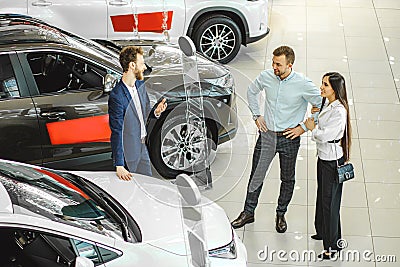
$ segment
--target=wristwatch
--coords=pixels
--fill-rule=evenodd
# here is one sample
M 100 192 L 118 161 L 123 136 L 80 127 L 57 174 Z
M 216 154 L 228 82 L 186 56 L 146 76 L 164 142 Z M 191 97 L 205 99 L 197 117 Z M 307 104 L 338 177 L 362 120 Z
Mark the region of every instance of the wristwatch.
M 253 117 L 252 117 L 254 121 L 258 121 L 256 120 L 261 116 L 259 115 L 253 115 Z

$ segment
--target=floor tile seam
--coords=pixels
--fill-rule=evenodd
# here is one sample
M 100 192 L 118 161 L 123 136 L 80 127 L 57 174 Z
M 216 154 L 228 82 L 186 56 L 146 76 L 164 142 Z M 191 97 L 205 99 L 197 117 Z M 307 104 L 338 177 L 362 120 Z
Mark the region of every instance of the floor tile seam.
M 398 210 L 400 213 L 400 208 L 386 208 L 372 207 L 371 206 L 367 208 L 369 208 L 369 209 L 382 211 L 383 210 L 389 209 L 390 210 Z
M 355 74 L 370 75 L 382 75 L 382 76 L 387 74 L 387 70 L 386 72 L 381 72 L 365 71 L 352 71 L 350 68 L 349 70 L 349 74 L 350 72 Z M 380 62 L 384 62 L 387 63 L 387 59 L 386 61 L 382 61 Z M 367 61 L 369 62 L 364 62 L 366 63 L 371 62 L 373 61 Z M 354 60 L 349 60 L 348 58 L 348 61 L 352 61 Z M 375 62 L 379 62 L 380 61 L 375 61 Z M 388 88 L 386 89 L 390 89 L 392 88 Z
M 384 210 L 399 211 L 400 213 L 400 207 L 396 208 L 386 208 L 372 207 L 368 207 L 369 209 L 374 210 Z
M 400 182 L 392 182 L 388 183 L 373 181 L 369 182 L 371 181 L 367 181 L 364 183 L 373 184 L 387 184 L 400 185 Z M 365 179 L 368 180 L 370 179 Z
M 400 11 L 400 6 L 399 8 L 393 7 L 374 7 L 375 10 L 391 10 L 389 11 L 393 10 Z
M 373 238 L 380 238 L 395 239 L 400 239 L 400 237 L 388 236 L 376 235 L 370 236 Z
M 394 86 L 397 90 L 397 88 L 395 80 L 394 70 L 392 66 L 392 64 L 390 64 L 390 57 L 389 53 L 388 48 L 385 41 L 384 42 L 383 30 L 382 32 L 381 22 L 379 19 L 379 18 L 376 6 L 374 1 L 372 2 L 374 9 L 375 15 L 377 19 L 377 21 L 381 35 L 382 40 L 385 48 L 387 59 L 389 62 L 389 64 L 391 71 L 392 80 L 394 84 Z M 396 91 L 398 100 L 400 101 L 400 92 L 398 91 Z
M 379 106 L 383 105 L 384 107 L 383 108 L 387 107 L 388 105 L 381 103 L 376 103 L 373 105 Z M 398 107 L 400 106 L 396 104 L 392 104 L 389 106 Z M 359 87 L 362 88 L 373 88 L 375 87 Z M 377 87 L 375 88 L 377 89 L 379 88 Z
M 302 240 L 307 242 L 308 246 L 307 248 L 310 249 L 309 245 L 313 243 L 313 242 L 317 243 L 322 241 L 316 240 L 314 240 L 310 238 L 310 235 L 314 234 L 314 232 L 309 232 L 305 233 L 301 232 L 286 232 L 284 233 L 299 235 L 299 234 L 302 235 L 307 236 L 307 238 L 308 239 Z M 360 235 L 343 235 L 344 239 L 349 238 L 370 238 L 372 242 L 373 237 L 377 238 L 390 238 L 390 237 L 384 236 L 380 236 Z M 269 231 L 253 230 L 244 230 L 243 232 L 245 236 L 247 231 L 248 234 L 249 232 L 254 233 L 273 233 L 279 236 L 279 235 L 283 235 L 278 233 L 274 230 Z M 391 237 L 393 239 L 400 239 L 399 237 Z
M 268 39 L 267 40 L 265 48 L 264 62 L 263 66 L 265 70 L 266 68 L 266 62 L 268 51 L 268 47 L 270 42 L 270 38 L 268 38 L 270 34 L 272 33 L 269 33 L 267 37 Z M 268 25 L 271 25 L 271 18 L 272 10 L 274 6 L 274 0 L 272 0 L 270 5 L 268 5 Z
M 358 100 L 354 101 L 354 98 L 353 101 L 354 103 L 365 104 L 373 104 L 377 102 L 372 102 L 358 101 L 356 101 Z M 387 104 L 400 104 L 400 100 L 399 102 L 395 103 L 397 102 L 380 102 L 378 103 Z
M 367 184 L 376 184 L 391 185 L 396 185 L 400 184 L 400 182 L 396 183 L 392 183 L 391 181 L 391 183 L 377 182 L 364 182 Z
M 366 177 L 365 173 L 365 169 L 363 159 L 363 154 L 361 148 L 361 143 L 358 147 L 358 151 L 360 153 L 361 163 L 361 171 L 364 178 L 364 191 L 366 198 L 367 212 L 368 216 L 369 228 L 369 232 L 372 237 L 372 226 L 371 213 L 369 207 L 369 203 L 367 195 L 367 187 L 365 183 L 365 177 Z M 373 0 L 372 0 L 372 4 L 381 35 L 382 41 L 383 41 L 382 31 L 380 27 Z M 354 114 L 357 119 L 357 113 L 357 109 L 355 105 L 354 108 Z M 352 72 L 350 72 L 350 77 L 349 77 L 351 84 L 352 85 L 353 85 L 352 78 Z M 372 248 L 375 253 L 375 248 L 373 240 L 372 241 Z M 350 71 L 350 63 L 348 59 L 347 63 L 349 71 Z M 358 121 L 356 119 L 355 123 L 358 130 L 359 129 L 358 125 Z M 353 100 L 354 98 L 353 89 L 351 93 Z M 345 38 L 346 50 L 347 53 L 347 43 Z M 357 133 L 360 140 L 360 135 L 359 131 L 357 131 Z M 386 51 L 386 45 L 385 47 L 384 45 L 385 49 Z M 341 1 L 343 0 L 338 0 Z M 375 265 L 376 267 L 376 262 Z
M 370 140 L 385 141 L 397 141 L 398 143 L 399 139 L 383 138 L 375 138 L 361 137 L 356 138 L 359 140 Z
M 285 235 L 286 233 L 294 235 L 300 235 L 298 234 L 309 236 L 310 234 L 314 234 L 314 232 L 298 232 L 300 231 L 294 232 L 290 232 L 289 230 L 283 234 L 277 233 L 275 229 L 268 230 L 252 229 L 245 229 L 244 231 L 243 229 L 244 235 L 246 232 L 259 233 L 273 233 L 277 235 L 278 236 Z M 387 238 L 400 239 L 400 237 L 390 237 L 378 235 L 377 236 L 367 235 L 360 235 L 355 234 L 349 235 L 344 235 L 343 233 L 343 237 L 360 237 L 371 238 L 375 237 L 382 238 Z M 309 237 L 308 239 L 303 241 L 313 241 L 318 242 L 318 240 L 314 240 Z M 246 227 L 248 226 L 243 226 Z
M 362 119 L 358 119 L 357 117 L 350 120 L 353 122 L 362 121 L 375 121 L 373 122 L 377 121 L 392 122 L 400 122 L 400 120 L 386 119 L 378 119 L 372 118 Z M 388 106 L 387 105 L 389 104 L 381 103 L 377 103 L 380 104 Z M 370 104 L 368 103 L 363 103 L 357 102 L 360 104 Z M 397 106 L 399 104 L 392 104 Z M 356 138 L 356 139 L 360 139 L 358 138 L 360 137 Z M 357 112 L 357 110 L 354 111 Z M 374 104 L 376 104 L 375 102 Z M 358 125 L 357 126 L 358 128 Z

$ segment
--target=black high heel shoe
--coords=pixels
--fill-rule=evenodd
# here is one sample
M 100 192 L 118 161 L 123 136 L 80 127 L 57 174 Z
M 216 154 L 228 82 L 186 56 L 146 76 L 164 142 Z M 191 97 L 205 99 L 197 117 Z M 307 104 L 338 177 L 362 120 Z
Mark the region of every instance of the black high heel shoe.
M 318 255 L 317 257 L 320 259 L 326 260 L 330 259 L 328 260 L 335 258 L 335 256 L 336 252 L 332 252 L 329 254 L 326 253 L 326 252 L 322 252 L 324 253 Z

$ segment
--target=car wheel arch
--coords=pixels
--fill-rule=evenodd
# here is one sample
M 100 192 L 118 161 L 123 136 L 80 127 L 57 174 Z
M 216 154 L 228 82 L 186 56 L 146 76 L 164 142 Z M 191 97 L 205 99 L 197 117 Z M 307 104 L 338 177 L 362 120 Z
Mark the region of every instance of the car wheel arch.
M 249 34 L 249 27 L 247 23 L 244 15 L 238 10 L 234 8 L 222 6 L 221 7 L 215 6 L 217 7 L 209 7 L 201 10 L 196 13 L 193 17 L 189 24 L 188 29 L 186 35 L 193 39 L 196 30 L 195 25 L 210 17 L 221 15 L 223 15 L 229 18 L 236 23 L 239 28 L 242 35 L 242 39 L 241 44 L 246 45 L 246 41 Z

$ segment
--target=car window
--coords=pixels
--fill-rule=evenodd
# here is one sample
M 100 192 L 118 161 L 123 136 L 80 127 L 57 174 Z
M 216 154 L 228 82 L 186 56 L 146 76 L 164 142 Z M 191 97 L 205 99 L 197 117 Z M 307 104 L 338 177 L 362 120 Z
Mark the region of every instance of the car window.
M 0 227 L 0 239 L 3 244 L 1 252 L 0 262 L 0 266 L 39 266 L 43 267 L 62 266 L 72 266 L 76 256 L 70 240 L 67 238 L 55 235 L 27 229 L 10 227 Z
M 48 94 L 61 93 L 65 91 L 69 91 L 85 89 L 99 89 L 103 88 L 104 78 L 107 72 L 103 69 L 78 58 L 66 54 L 50 52 L 37 52 L 33 53 L 28 53 L 27 58 L 30 67 L 40 94 Z
M 95 265 L 99 265 L 101 262 L 95 245 L 79 240 L 72 239 L 72 241 L 74 244 L 77 252 L 79 256 L 88 258 L 88 259 L 92 260 L 92 261 Z
M 19 97 L 20 95 L 19 89 L 17 83 L 15 76 L 10 59 L 8 55 L 0 55 L 0 99 L 4 99 L 16 97 Z
M 117 253 L 117 252 L 104 248 L 100 246 L 98 246 L 98 249 L 102 259 L 104 263 L 108 262 L 117 258 L 121 256 L 123 254 L 120 252 Z
M 85 257 L 91 260 L 96 266 L 100 264 L 108 262 L 117 258 L 121 256 L 122 252 L 115 250 L 104 248 L 106 247 L 99 246 L 95 244 L 80 240 L 72 239 L 71 240 L 75 247 L 78 256 Z
M 25 214 L 31 216 L 37 216 L 81 228 L 107 236 L 123 240 L 121 224 L 86 193 L 85 189 L 81 187 L 73 181 L 65 178 L 53 172 L 44 169 L 18 165 L 10 162 L 0 162 L 0 181 L 7 191 L 13 205 L 14 212 L 18 214 Z

